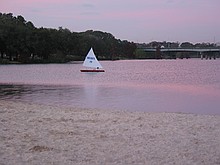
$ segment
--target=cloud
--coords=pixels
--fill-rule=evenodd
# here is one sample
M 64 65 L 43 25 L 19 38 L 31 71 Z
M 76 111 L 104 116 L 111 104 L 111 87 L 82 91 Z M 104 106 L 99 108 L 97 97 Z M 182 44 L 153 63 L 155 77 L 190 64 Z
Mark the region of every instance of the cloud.
M 81 4 L 81 7 L 79 11 L 80 11 L 80 15 L 83 16 L 89 17 L 93 16 L 97 16 L 101 13 L 99 11 L 94 4 L 86 2 L 85 2 Z
M 93 4 L 85 3 L 81 5 L 83 6 L 81 7 L 88 8 L 94 8 L 95 6 Z

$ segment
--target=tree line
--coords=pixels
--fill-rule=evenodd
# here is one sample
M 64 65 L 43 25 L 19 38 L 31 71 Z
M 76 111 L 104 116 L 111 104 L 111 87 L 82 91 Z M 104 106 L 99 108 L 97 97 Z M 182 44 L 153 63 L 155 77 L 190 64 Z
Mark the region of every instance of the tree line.
M 106 59 L 111 60 L 127 58 L 135 58 L 136 44 L 125 40 L 116 39 L 112 34 L 104 32 L 98 31 L 89 30 L 84 32 L 71 32 L 69 29 L 60 27 L 58 29 L 46 28 L 39 28 L 35 27 L 31 21 L 26 21 L 22 15 L 15 16 L 11 13 L 0 13 L 0 63 L 6 63 L 11 61 L 15 61 L 21 63 L 60 63 L 79 60 L 83 60 L 85 56 L 92 46 L 98 58 L 104 60 Z

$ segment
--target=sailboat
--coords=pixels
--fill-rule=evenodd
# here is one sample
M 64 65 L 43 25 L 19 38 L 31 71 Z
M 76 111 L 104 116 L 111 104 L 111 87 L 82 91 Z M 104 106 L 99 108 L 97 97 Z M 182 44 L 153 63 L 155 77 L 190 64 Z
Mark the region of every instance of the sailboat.
M 105 71 L 97 59 L 92 48 L 91 48 L 86 57 L 85 58 L 84 63 L 83 61 L 83 66 L 87 67 L 89 69 L 83 69 L 79 71 L 84 72 L 105 72 Z

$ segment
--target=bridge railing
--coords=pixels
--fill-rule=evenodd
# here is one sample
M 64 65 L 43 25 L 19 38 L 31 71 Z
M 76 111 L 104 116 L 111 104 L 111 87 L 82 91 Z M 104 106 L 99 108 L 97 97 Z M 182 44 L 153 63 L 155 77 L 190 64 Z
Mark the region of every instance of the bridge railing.
M 220 52 L 220 49 L 216 48 L 203 48 L 205 49 L 201 48 L 160 48 L 160 51 L 163 52 Z M 155 52 L 159 49 L 153 48 L 143 48 L 144 51 L 149 52 Z

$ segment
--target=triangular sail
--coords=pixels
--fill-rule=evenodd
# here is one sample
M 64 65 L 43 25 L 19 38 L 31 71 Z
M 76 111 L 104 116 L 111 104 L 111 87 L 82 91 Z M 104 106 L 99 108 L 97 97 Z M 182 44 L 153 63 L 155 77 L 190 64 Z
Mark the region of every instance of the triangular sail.
M 103 68 L 99 62 L 98 61 L 96 57 L 92 48 L 91 48 L 86 57 L 83 63 L 83 66 L 93 68 L 97 68 L 95 69 L 99 68 Z

